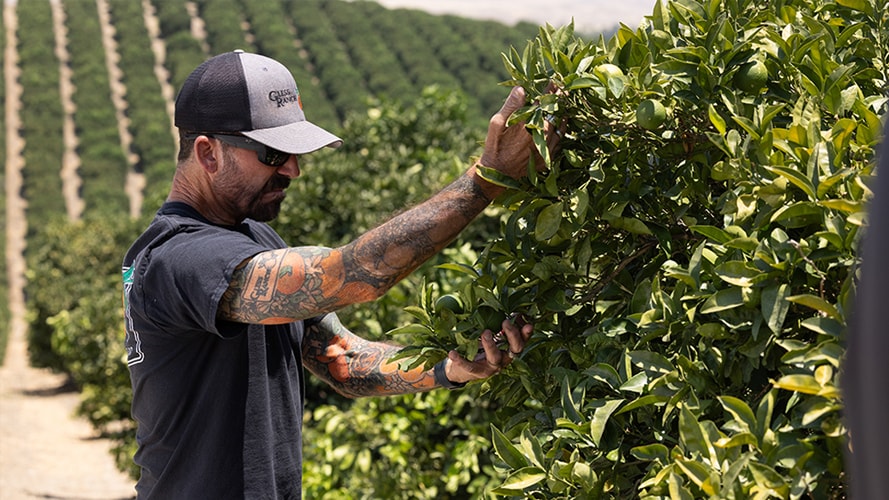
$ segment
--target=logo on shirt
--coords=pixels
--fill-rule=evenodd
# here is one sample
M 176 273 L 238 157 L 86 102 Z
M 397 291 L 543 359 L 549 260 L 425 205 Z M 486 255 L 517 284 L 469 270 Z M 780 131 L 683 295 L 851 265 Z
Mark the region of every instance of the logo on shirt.
M 125 327 L 126 333 L 125 346 L 127 353 L 128 367 L 144 361 L 144 354 L 141 349 L 141 340 L 139 334 L 134 328 L 129 305 L 129 294 L 134 281 L 133 275 L 135 270 L 131 267 L 124 267 L 122 270 L 124 290 L 123 301 L 125 316 Z

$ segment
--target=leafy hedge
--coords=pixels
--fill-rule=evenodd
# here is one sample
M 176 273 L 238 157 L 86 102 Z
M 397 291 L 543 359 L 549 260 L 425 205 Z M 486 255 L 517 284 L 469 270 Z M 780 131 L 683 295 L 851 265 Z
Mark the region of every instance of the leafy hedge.
M 124 189 L 129 166 L 120 145 L 114 107 L 111 100 L 110 84 L 100 26 L 95 4 L 82 2 L 64 4 L 72 80 L 75 90 L 72 96 L 75 107 L 73 118 L 78 141 L 77 151 L 80 162 L 78 174 L 82 182 L 81 196 L 88 204 L 85 211 L 126 212 L 128 201 Z
M 9 284 L 6 254 L 6 249 L 8 216 L 6 210 L 6 193 L 5 189 L 0 195 L 0 250 L 0 287 L 0 366 L 4 364 L 6 348 L 9 336 L 9 327 L 11 316 L 8 299 L 9 295 Z M 5 68 L 6 27 L 5 22 L 0 24 L 0 47 L 3 47 L 3 52 L 0 56 L 0 63 Z M 5 117 L 6 107 L 6 97 L 7 91 L 5 78 L 0 81 L 0 109 Z M 6 141 L 0 141 L 0 157 L 6 159 L 8 151 Z M 0 137 L 6 137 L 7 129 L 6 119 L 0 122 Z M 0 173 L 0 185 L 6 186 L 6 167 Z
M 128 129 L 132 137 L 131 150 L 124 153 L 135 155 L 134 170 L 145 175 L 147 196 L 160 190 L 166 192 L 174 169 L 170 159 L 174 157 L 177 145 L 173 137 L 170 118 L 166 112 L 166 103 L 154 71 L 155 59 L 140 3 L 123 0 L 108 0 L 111 22 L 114 26 L 119 56 L 118 65 L 122 75 L 122 82 L 126 89 L 126 115 L 129 120 Z M 190 51 L 196 48 L 188 43 L 185 48 L 175 48 L 171 43 L 166 50 L 166 63 L 174 83 L 177 75 L 171 68 L 171 62 L 182 60 L 187 62 L 200 61 L 201 57 Z M 161 25 L 166 25 L 160 11 L 157 12 Z M 146 207 L 145 213 L 151 213 L 156 207 Z
M 538 38 L 506 60 L 515 84 L 524 86 L 536 103 L 521 114 L 538 136 L 548 115 L 567 128 L 563 148 L 548 171 L 521 184 L 497 179 L 514 188 L 500 200 L 511 212 L 503 221 L 503 236 L 488 246 L 473 270 L 460 267 L 474 281 L 459 294 L 464 303 L 509 312 L 522 312 L 536 319 L 539 332 L 510 375 L 491 382 L 490 395 L 502 403 L 492 434 L 503 480 L 494 494 L 532 498 L 666 497 L 677 498 L 835 498 L 844 496 L 842 400 L 838 388 L 846 321 L 855 285 L 857 248 L 889 87 L 887 13 L 870 0 L 773 2 L 678 0 L 656 3 L 648 24 L 636 30 L 623 27 L 612 39 L 589 43 L 574 37 L 572 27 L 542 29 Z M 431 298 L 417 314 L 429 344 L 453 337 L 467 352 L 476 348 L 473 332 L 482 307 L 455 317 L 432 312 Z M 554 81 L 562 91 L 546 95 L 547 82 Z M 424 353 L 431 362 L 443 353 Z

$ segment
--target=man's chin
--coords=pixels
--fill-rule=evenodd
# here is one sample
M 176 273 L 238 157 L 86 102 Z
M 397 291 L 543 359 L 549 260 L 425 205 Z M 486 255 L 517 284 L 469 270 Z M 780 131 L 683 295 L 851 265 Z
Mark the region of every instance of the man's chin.
M 262 222 L 268 222 L 276 218 L 280 212 L 283 200 L 283 195 L 280 200 L 273 202 L 263 204 L 254 208 L 250 216 L 251 219 Z

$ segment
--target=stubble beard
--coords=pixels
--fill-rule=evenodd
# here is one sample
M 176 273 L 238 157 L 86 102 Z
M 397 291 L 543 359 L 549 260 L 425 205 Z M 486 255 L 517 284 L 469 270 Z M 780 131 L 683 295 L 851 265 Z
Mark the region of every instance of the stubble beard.
M 243 170 L 240 166 L 237 159 L 229 150 L 225 150 L 223 154 L 225 158 L 222 174 L 217 188 L 229 202 L 232 212 L 237 220 L 242 221 L 247 218 L 262 222 L 267 222 L 276 218 L 279 214 L 285 196 L 283 192 L 290 185 L 290 178 L 276 173 L 271 177 L 261 189 L 254 193 L 247 192 L 244 187 L 250 184 L 245 182 Z M 276 193 L 270 199 L 269 194 Z

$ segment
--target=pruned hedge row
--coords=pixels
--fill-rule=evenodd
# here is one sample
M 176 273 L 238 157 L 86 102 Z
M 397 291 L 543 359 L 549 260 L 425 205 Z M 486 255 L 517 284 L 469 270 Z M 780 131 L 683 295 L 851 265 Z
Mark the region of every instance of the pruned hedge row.
M 73 118 L 78 142 L 77 152 L 80 163 L 78 173 L 82 183 L 80 194 L 86 205 L 83 210 L 104 213 L 127 213 L 128 198 L 124 190 L 129 166 L 120 145 L 114 106 L 112 102 L 109 77 L 106 65 L 106 55 L 102 40 L 101 28 L 95 2 L 64 2 L 63 6 L 67 31 L 67 39 L 71 70 L 71 79 L 75 89 L 72 97 L 75 107 Z
M 51 9 L 48 2 L 19 2 L 16 8 L 19 25 L 18 46 L 20 72 L 20 82 L 22 86 L 21 128 L 20 132 L 25 142 L 22 153 L 24 161 L 22 195 L 27 200 L 26 217 L 29 241 L 54 219 L 65 216 L 65 205 L 60 174 L 63 151 L 63 114 L 59 85 L 59 63 L 54 53 L 55 42 Z M 52 330 L 46 323 L 38 321 L 31 325 L 29 332 L 29 351 L 33 362 L 39 366 L 59 366 L 60 360 L 48 344 Z M 29 310 L 36 312 L 36 317 L 47 317 L 50 313 L 44 311 L 41 304 L 30 301 L 29 293 Z M 30 267 L 38 265 L 28 246 L 25 252 Z
M 6 190 L 2 189 L 0 193 L 0 366 L 5 358 L 6 347 L 8 342 L 10 320 L 8 270 L 6 256 L 7 226 L 9 222 L 6 207 Z M 7 35 L 5 22 L 0 22 L 0 68 L 5 68 L 6 56 L 5 48 Z M 0 137 L 4 138 L 0 142 L 0 158 L 6 160 L 8 149 L 6 142 L 7 124 L 5 119 L 0 122 Z M 7 89 L 6 86 L 6 78 L 1 78 L 0 83 L 0 110 L 5 118 Z M 6 169 L 2 168 L 0 172 L 0 186 L 6 186 Z
M 111 22 L 114 26 L 119 56 L 118 65 L 122 74 L 122 82 L 126 89 L 126 114 L 129 119 L 129 130 L 132 137 L 131 151 L 136 157 L 135 170 L 144 174 L 148 193 L 166 189 L 174 169 L 171 161 L 177 149 L 171 130 L 171 120 L 166 111 L 166 102 L 161 92 L 160 84 L 154 71 L 155 57 L 146 27 L 141 3 L 124 0 L 108 0 Z M 173 50 L 166 48 L 168 63 L 174 56 Z M 147 211 L 152 211 L 152 207 L 146 207 Z
M 21 110 L 22 126 L 21 134 L 25 141 L 24 152 L 23 195 L 28 201 L 29 235 L 33 233 L 55 216 L 66 213 L 59 172 L 62 162 L 63 144 L 62 137 L 63 115 L 59 86 L 59 62 L 54 53 L 55 41 L 51 9 L 48 2 L 22 2 L 17 4 L 18 28 L 18 48 L 21 84 L 23 89 Z

